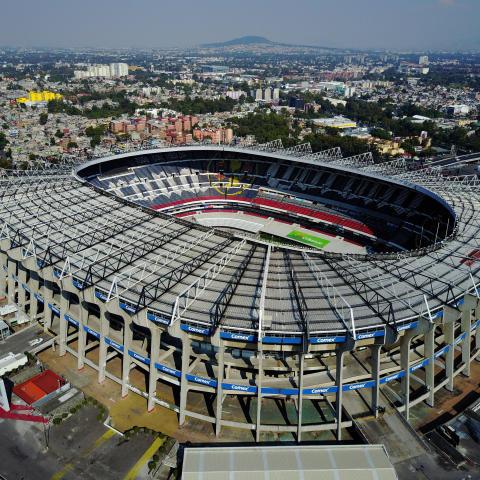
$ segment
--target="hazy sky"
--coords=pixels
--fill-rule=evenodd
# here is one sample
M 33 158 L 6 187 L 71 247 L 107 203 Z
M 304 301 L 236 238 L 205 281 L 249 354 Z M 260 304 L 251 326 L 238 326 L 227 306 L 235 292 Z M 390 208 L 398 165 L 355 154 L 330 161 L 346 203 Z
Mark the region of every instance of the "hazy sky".
M 235 0 L 22 0 L 8 1 L 1 1 L 0 14 L 0 45 L 20 46 L 99 47 L 157 47 L 188 46 L 206 42 L 221 41 L 244 35 L 261 35 L 280 42 L 358 48 L 380 47 L 398 49 L 480 49 L 480 0 Z

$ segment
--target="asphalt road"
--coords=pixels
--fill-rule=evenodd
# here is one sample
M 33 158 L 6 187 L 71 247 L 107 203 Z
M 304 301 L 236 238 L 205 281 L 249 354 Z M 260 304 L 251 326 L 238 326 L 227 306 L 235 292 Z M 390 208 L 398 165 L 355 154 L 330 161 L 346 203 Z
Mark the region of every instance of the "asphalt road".
M 37 338 L 42 338 L 44 343 L 53 338 L 48 333 L 44 333 L 42 328 L 35 324 L 27 327 L 15 334 L 7 338 L 7 339 L 0 343 L 0 357 L 10 352 L 17 354 L 33 350 L 40 346 L 41 344 L 31 347 L 28 342 Z
M 0 473 L 5 478 L 9 480 L 25 480 L 50 479 L 55 470 L 51 465 L 52 458 L 43 454 L 45 447 L 43 428 L 40 424 L 35 424 L 9 420 L 0 420 L 0 445 L 2 445 L 2 460 L 0 463 Z

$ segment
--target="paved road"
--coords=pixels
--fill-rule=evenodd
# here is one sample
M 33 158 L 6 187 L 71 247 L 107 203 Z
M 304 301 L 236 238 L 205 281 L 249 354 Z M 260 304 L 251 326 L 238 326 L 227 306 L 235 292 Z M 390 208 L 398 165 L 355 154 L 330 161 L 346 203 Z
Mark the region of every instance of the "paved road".
M 52 338 L 50 334 L 44 333 L 42 328 L 35 324 L 34 324 L 7 338 L 7 339 L 0 343 L 0 357 L 10 352 L 17 354 L 33 350 L 40 346 L 40 344 L 33 347 L 30 346 L 28 342 L 37 338 L 42 338 L 44 343 Z
M 428 449 L 406 424 L 389 404 L 388 400 L 381 391 L 380 403 L 387 411 L 376 420 L 372 416 L 357 419 L 357 423 L 369 442 L 373 444 L 383 444 L 385 447 L 398 475 L 399 480 L 464 480 L 468 478 L 476 479 L 480 477 L 478 471 L 460 471 L 456 470 L 446 463 L 433 449 Z M 355 401 L 356 397 L 350 396 L 346 398 L 347 410 L 350 402 Z

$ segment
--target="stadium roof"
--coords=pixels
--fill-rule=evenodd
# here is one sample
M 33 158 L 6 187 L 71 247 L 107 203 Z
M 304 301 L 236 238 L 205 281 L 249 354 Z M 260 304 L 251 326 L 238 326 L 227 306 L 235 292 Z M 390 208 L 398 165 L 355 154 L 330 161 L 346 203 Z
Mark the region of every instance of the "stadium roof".
M 187 480 L 274 480 L 384 480 L 394 480 L 398 478 L 383 445 L 339 445 L 323 446 L 283 446 L 213 447 L 185 448 L 184 455 L 182 479 Z
M 456 212 L 456 234 L 432 248 L 421 251 L 369 256 L 341 255 L 334 258 L 306 250 L 278 248 L 272 249 L 220 231 L 203 227 L 163 214 L 95 189 L 65 169 L 2 177 L 0 240 L 23 261 L 34 260 L 40 270 L 52 266 L 58 279 L 80 285 L 79 290 L 95 286 L 106 301 L 119 301 L 145 317 L 150 310 L 170 320 L 173 305 L 182 293 L 207 273 L 217 271 L 211 282 L 189 306 L 182 319 L 210 328 L 219 326 L 256 332 L 263 291 L 265 317 L 271 320 L 271 331 L 287 335 L 303 333 L 307 321 L 311 333 L 346 332 L 350 308 L 358 330 L 384 328 L 392 311 L 402 323 L 439 310 L 446 304 L 451 305 L 467 291 L 475 291 L 480 265 L 472 255 L 480 246 L 480 183 L 477 177 L 444 177 L 440 167 L 409 172 L 404 159 L 382 164 L 372 164 L 368 156 L 360 158 L 324 158 L 320 156 L 313 159 L 337 169 L 400 184 L 414 185 L 442 198 Z M 258 149 L 236 148 L 241 153 L 267 152 L 272 159 L 312 159 L 308 150 L 298 152 L 275 147 L 267 150 L 258 145 Z M 225 298 L 225 291 L 233 292 L 218 322 L 213 324 L 209 312 Z M 211 145 L 205 152 L 211 151 L 218 157 L 224 148 Z M 136 152 L 140 156 L 152 152 Z M 182 151 L 188 153 L 188 147 L 182 147 Z M 192 152 L 199 147 L 189 147 Z

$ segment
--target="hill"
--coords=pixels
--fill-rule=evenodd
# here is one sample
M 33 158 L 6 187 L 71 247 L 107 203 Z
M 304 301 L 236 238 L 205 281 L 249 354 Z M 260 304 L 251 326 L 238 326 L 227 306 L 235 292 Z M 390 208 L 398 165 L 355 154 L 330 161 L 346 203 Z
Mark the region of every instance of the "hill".
M 210 48 L 218 48 L 232 46 L 245 45 L 262 44 L 267 45 L 271 45 L 276 44 L 265 37 L 259 36 L 244 36 L 227 41 L 223 42 L 212 43 L 206 44 L 201 45 L 201 47 Z

